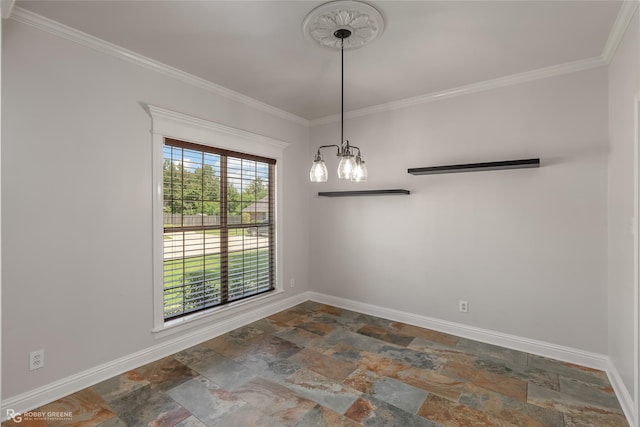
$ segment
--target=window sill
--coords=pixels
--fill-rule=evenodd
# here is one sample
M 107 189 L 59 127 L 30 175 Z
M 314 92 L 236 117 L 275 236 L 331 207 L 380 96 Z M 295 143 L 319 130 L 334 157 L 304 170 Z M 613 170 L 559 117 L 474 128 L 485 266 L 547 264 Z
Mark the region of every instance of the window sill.
M 237 302 L 233 302 L 221 307 L 212 308 L 206 311 L 200 312 L 173 320 L 164 323 L 162 326 L 154 328 L 152 331 L 156 339 L 162 338 L 167 336 L 204 325 L 219 318 L 235 314 L 247 306 L 261 303 L 273 298 L 283 293 L 283 289 L 276 289 L 271 292 L 254 298 L 246 299 Z

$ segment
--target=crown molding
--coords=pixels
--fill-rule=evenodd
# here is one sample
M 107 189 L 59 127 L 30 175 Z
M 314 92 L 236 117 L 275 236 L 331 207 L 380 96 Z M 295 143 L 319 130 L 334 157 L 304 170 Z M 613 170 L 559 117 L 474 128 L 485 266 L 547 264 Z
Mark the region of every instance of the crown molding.
M 0 0 L 1 17 L 4 19 L 8 19 L 11 15 L 15 5 L 15 0 Z
M 610 63 L 614 55 L 616 50 L 624 36 L 624 34 L 634 15 L 638 7 L 639 3 L 637 0 L 631 1 L 624 1 L 620 9 L 615 22 L 612 27 L 602 53 L 602 57 L 606 64 Z
M 348 119 L 415 106 L 435 101 L 518 84 L 595 68 L 609 64 L 629 25 L 640 3 L 639 0 L 623 1 L 623 2 L 603 50 L 601 56 L 589 58 L 516 74 L 436 92 L 346 112 L 343 116 Z M 310 120 L 309 126 L 316 126 L 340 121 L 340 115 L 337 114 Z
M 426 94 L 401 100 L 355 110 L 345 113 L 345 118 L 353 118 L 420 105 L 440 100 L 519 84 L 595 68 L 606 65 L 603 57 L 594 57 L 583 60 L 575 61 L 493 79 L 441 91 Z M 310 127 L 340 121 L 340 114 L 315 119 L 310 121 Z
M 310 122 L 306 119 L 272 106 L 209 81 L 121 47 L 37 14 L 20 7 L 15 7 L 10 17 L 14 20 L 85 46 L 165 75 L 191 85 L 208 91 L 256 109 L 303 126 L 308 126 Z
M 27 10 L 20 7 L 12 7 L 10 18 L 20 22 L 88 47 L 119 58 L 235 101 L 303 126 L 316 126 L 335 122 L 340 120 L 339 114 L 309 120 L 277 108 L 204 79 L 193 75 L 85 33 Z M 561 64 L 444 90 L 346 112 L 344 116 L 348 119 L 415 106 L 440 100 L 523 83 L 595 68 L 609 64 L 639 4 L 637 0 L 624 1 L 609 35 L 601 56 Z M 15 0 L 1 0 L 3 5 L 7 2 L 12 6 Z M 3 6 L 3 16 L 6 11 Z

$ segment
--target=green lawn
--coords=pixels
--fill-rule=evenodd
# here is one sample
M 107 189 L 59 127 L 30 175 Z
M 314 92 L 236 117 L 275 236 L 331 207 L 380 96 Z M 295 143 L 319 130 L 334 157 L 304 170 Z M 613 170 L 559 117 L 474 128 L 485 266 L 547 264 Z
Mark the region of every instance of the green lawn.
M 201 258 L 201 256 L 183 259 L 169 260 L 164 262 L 165 315 L 175 312 L 199 307 L 206 300 L 214 300 L 211 305 L 215 305 L 215 300 L 220 291 L 220 281 L 219 277 L 220 265 L 220 254 L 212 254 Z M 229 274 L 229 293 L 232 295 L 236 293 L 251 293 L 254 287 L 257 291 L 258 282 L 264 282 L 265 277 L 257 277 L 267 274 L 268 258 L 268 249 L 254 249 L 230 253 L 228 258 Z M 185 297 L 192 302 L 187 307 L 183 307 Z M 245 274 L 234 276 L 234 272 L 242 272 L 244 270 Z M 257 273 L 258 267 L 265 272 Z M 203 275 L 208 278 L 203 282 Z

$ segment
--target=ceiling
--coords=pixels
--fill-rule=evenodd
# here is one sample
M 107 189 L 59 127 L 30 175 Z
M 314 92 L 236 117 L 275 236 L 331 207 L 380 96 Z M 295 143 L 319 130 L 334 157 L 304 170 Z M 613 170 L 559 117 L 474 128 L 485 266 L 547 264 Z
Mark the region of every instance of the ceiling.
M 306 119 L 312 120 L 340 113 L 340 52 L 318 46 L 302 34 L 302 23 L 306 15 L 323 1 L 74 1 L 17 1 L 18 6 Z M 356 110 L 551 66 L 598 57 L 602 54 L 622 2 L 609 1 L 369 1 L 385 18 L 385 30 L 381 37 L 365 47 L 345 52 L 345 111 Z

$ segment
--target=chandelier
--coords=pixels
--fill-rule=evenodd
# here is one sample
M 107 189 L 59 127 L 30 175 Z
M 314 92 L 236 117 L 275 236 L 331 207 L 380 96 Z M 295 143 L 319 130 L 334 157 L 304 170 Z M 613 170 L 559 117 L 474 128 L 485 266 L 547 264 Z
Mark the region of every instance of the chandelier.
M 350 144 L 344 136 L 344 48 L 358 48 L 372 41 L 382 33 L 384 25 L 381 14 L 370 5 L 358 1 L 350 0 L 348 1 L 336 1 L 324 4 L 313 10 L 304 20 L 303 29 L 306 35 L 323 46 L 331 48 L 339 48 L 341 53 L 341 145 L 332 144 L 319 146 L 315 155 L 313 163 L 309 174 L 311 182 L 326 182 L 328 178 L 328 170 L 320 151 L 325 148 L 335 148 L 340 159 L 337 171 L 339 179 L 350 180 L 356 182 L 366 182 L 368 174 L 367 167 L 359 147 Z

